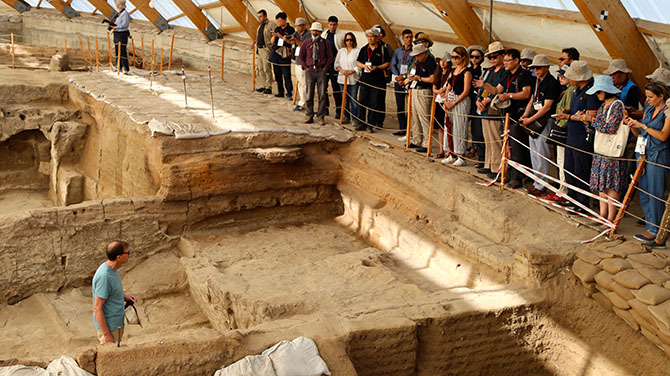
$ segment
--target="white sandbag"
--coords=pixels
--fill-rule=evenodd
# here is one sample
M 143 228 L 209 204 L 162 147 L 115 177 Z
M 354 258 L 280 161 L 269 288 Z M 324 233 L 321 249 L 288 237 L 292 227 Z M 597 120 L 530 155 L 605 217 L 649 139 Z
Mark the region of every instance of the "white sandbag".
M 277 376 L 273 368 L 271 359 L 267 356 L 263 355 L 254 355 L 252 356 L 248 356 L 224 368 L 217 371 L 213 376 L 243 376 L 247 375 L 264 376 Z
M 264 351 L 261 355 L 266 355 L 270 357 L 277 376 L 311 376 L 330 375 L 327 365 L 319 355 L 318 349 L 313 340 L 305 337 L 299 337 L 291 341 L 284 340 Z
M 35 366 L 31 366 L 16 365 L 12 366 L 0 367 L 0 376 L 49 376 L 48 372 L 42 368 Z
M 56 359 L 49 363 L 46 370 L 49 375 L 56 376 L 93 376 L 92 374 L 80 368 L 74 359 L 66 356 L 62 356 Z

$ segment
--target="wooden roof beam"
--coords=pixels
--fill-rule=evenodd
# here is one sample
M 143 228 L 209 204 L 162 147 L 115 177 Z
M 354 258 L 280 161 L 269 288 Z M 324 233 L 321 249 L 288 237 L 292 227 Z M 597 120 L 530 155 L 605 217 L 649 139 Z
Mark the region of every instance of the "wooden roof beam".
M 209 40 L 214 40 L 220 37 L 218 30 L 214 27 L 203 13 L 201 9 L 190 0 L 173 0 L 174 4 L 177 5 L 202 34 Z
M 169 24 L 157 10 L 149 6 L 149 0 L 129 0 L 135 6 L 135 10 L 141 12 L 149 21 L 149 22 L 161 32 L 169 28 Z
M 26 2 L 22 0 L 1 0 L 8 5 L 21 13 L 31 10 L 31 6 Z
M 654 71 L 659 65 L 657 58 L 625 8 L 620 1 L 604 0 L 574 0 L 574 4 L 578 7 L 584 18 L 590 25 L 605 48 L 613 59 L 620 58 L 625 60 L 628 67 L 632 70 L 631 77 L 641 88 L 646 81 L 645 76 Z
M 363 30 L 366 30 L 377 24 L 384 28 L 386 32 L 386 37 L 383 39 L 394 49 L 400 46 L 398 40 L 387 23 L 375 8 L 373 4 L 368 0 L 340 0 L 341 2 L 353 17 Z M 324 25 L 325 28 L 328 25 Z
M 220 2 L 243 28 L 252 40 L 255 40 L 257 29 L 259 25 L 256 14 L 252 14 L 247 8 L 242 0 L 219 0 Z
M 96 10 L 101 12 L 105 17 L 111 20 L 115 19 L 116 16 L 118 12 L 104 0 L 87 0 L 91 5 L 95 7 Z
M 66 17 L 69 18 L 78 17 L 81 15 L 73 9 L 69 4 L 70 3 L 65 2 L 62 0 L 47 0 L 52 6 L 60 12 Z
M 488 46 L 488 34 L 479 18 L 467 1 L 468 0 L 432 0 L 432 2 L 449 25 L 465 46 L 474 45 Z
M 273 0 L 279 8 L 288 15 L 289 19 L 295 22 L 295 19 L 299 17 L 304 17 L 308 22 L 313 19 L 313 18 L 308 15 L 306 9 L 302 8 L 298 0 Z

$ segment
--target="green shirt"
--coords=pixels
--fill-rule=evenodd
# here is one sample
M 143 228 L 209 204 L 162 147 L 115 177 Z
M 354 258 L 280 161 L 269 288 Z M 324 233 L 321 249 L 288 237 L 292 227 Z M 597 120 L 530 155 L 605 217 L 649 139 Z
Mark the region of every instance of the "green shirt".
M 569 86 L 561 98 L 556 108 L 557 115 L 561 109 L 565 110 L 566 114 L 570 109 L 570 105 L 575 92 L 576 86 Z M 562 128 L 566 128 L 568 120 L 567 119 L 557 120 L 556 125 Z
M 111 332 L 124 326 L 124 308 L 125 304 L 123 290 L 121 280 L 118 271 L 108 265 L 104 262 L 97 270 L 93 278 L 92 285 L 93 304 L 96 296 L 106 300 L 102 307 L 107 325 Z M 94 313 L 94 321 L 96 329 L 101 330 L 95 318 Z

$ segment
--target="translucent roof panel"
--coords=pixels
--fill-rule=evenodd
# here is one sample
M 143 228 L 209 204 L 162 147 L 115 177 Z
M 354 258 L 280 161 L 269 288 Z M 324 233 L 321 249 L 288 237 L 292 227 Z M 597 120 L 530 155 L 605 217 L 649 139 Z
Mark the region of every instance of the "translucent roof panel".
M 670 13 L 661 11 L 668 5 L 668 0 L 620 0 L 632 18 L 638 18 L 655 22 L 664 23 L 670 23 Z M 580 11 L 572 0 L 495 0 L 500 2 L 542 7 L 574 11 Z
M 175 16 L 179 15 L 183 13 L 171 0 L 153 0 L 152 2 L 155 9 L 167 20 Z M 194 24 L 185 16 L 169 22 L 170 25 L 176 26 L 180 26 L 192 28 L 196 28 Z

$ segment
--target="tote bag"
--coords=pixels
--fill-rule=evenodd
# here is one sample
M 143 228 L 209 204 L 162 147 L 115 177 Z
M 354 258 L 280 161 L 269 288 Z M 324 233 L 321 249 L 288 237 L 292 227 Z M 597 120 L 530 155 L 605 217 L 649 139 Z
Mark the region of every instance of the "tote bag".
M 608 134 L 596 131 L 594 142 L 594 152 L 601 155 L 609 157 L 618 158 L 623 156 L 630 129 L 624 122 L 623 118 L 615 134 Z M 608 122 L 611 110 L 615 102 L 622 102 L 620 101 L 615 101 L 610 106 L 607 112 L 606 120 Z

